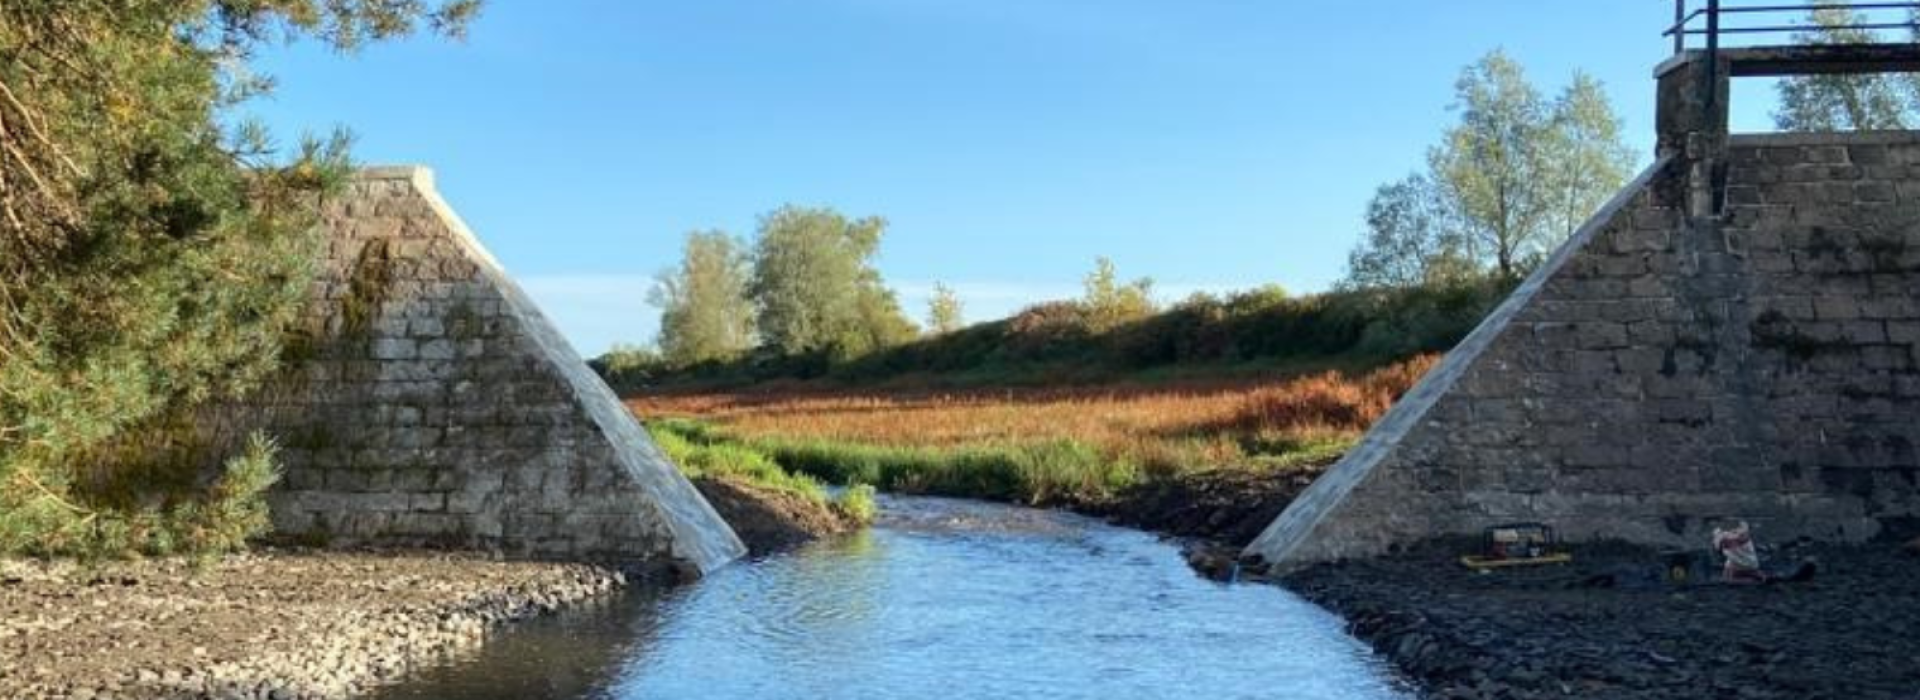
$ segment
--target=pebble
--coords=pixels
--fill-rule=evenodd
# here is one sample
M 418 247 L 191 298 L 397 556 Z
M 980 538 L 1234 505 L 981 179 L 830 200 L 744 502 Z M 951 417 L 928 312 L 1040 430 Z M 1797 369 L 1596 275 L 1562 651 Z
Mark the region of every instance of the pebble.
M 1920 630 L 1920 558 L 1892 554 L 1886 545 L 1836 546 L 1800 545 L 1795 550 L 1766 552 L 1764 560 L 1783 563 L 1817 555 L 1823 568 L 1813 582 L 1764 585 L 1697 584 L 1677 589 L 1594 588 L 1586 584 L 1597 573 L 1658 561 L 1651 552 L 1615 547 L 1575 553 L 1575 564 L 1475 575 L 1452 561 L 1468 543 L 1432 544 L 1401 556 L 1314 566 L 1277 577 L 1279 583 L 1346 618 L 1353 634 L 1368 642 L 1429 697 L 1500 698 L 1628 697 L 1649 699 L 1719 697 L 1777 700 L 1812 697 L 1920 699 L 1920 664 L 1904 652 Z
M 109 628 L 132 622 L 126 647 L 139 646 L 144 623 L 181 610 L 215 608 L 242 599 L 249 608 L 319 611 L 317 619 L 295 619 L 289 624 L 262 624 L 256 641 L 262 649 L 291 650 L 286 653 L 196 645 L 181 647 L 168 666 L 96 667 L 94 675 L 68 673 L 51 652 L 27 674 L 0 674 L 0 697 L 261 698 L 295 700 L 351 696 L 404 675 L 408 668 L 441 659 L 484 641 L 486 627 L 545 614 L 586 599 L 609 594 L 626 584 L 619 572 L 598 567 L 567 564 L 525 565 L 520 576 L 495 576 L 482 581 L 456 579 L 453 584 L 429 586 L 406 585 L 412 595 L 404 605 L 382 605 L 376 595 L 352 594 L 353 587 L 332 588 L 355 599 L 333 602 L 332 614 L 313 600 L 281 601 L 273 596 L 302 595 L 298 586 L 223 591 L 221 586 L 178 584 L 162 593 L 179 598 L 138 606 L 119 606 Z M 61 563 L 28 565 L 0 560 L 0 571 L 57 592 L 71 577 L 34 575 L 36 571 L 61 569 Z M 284 568 L 271 565 L 245 571 L 225 588 L 246 587 L 246 576 L 283 576 Z M 358 577 L 378 581 L 382 574 L 370 566 L 365 573 L 342 573 L 350 583 Z M 29 635 L 25 648 L 0 648 L 0 654 L 38 649 Z M 274 559 L 239 558 L 229 564 L 256 565 Z M 148 644 L 161 650 L 180 640 L 149 639 Z M 421 605 L 420 591 L 430 591 L 435 600 Z

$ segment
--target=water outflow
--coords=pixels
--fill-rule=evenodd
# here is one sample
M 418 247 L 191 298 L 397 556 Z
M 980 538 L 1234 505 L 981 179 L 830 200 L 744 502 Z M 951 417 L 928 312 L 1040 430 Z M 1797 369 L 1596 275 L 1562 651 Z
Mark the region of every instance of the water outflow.
M 1066 514 L 947 499 L 884 499 L 882 522 L 870 532 L 720 569 L 695 585 L 666 592 L 640 592 L 600 606 L 526 624 L 501 635 L 469 659 L 425 672 L 386 693 L 389 698 L 941 698 L 1394 698 L 1405 697 L 1382 664 L 1344 630 L 1340 619 L 1279 588 L 1261 585 L 1222 585 L 1195 577 L 1173 547 L 1149 535 Z

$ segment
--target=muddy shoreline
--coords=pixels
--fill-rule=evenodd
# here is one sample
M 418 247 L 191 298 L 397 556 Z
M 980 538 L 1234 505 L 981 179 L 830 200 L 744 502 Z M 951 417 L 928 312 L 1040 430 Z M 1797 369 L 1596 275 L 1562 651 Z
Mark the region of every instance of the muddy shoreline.
M 370 553 L 269 551 L 233 556 L 200 566 L 177 560 L 123 562 L 87 567 L 68 562 L 0 561 L 0 698 L 330 698 L 351 696 L 482 643 L 494 628 L 617 591 L 627 582 L 617 571 L 588 565 L 491 561 L 482 556 L 428 552 Z
M 1620 543 L 1577 547 L 1573 564 L 1479 574 L 1460 565 L 1457 556 L 1479 545 L 1473 539 L 1431 542 L 1395 556 L 1318 566 L 1272 578 L 1238 565 L 1239 552 L 1309 484 L 1319 469 L 1290 471 L 1215 470 L 1190 473 L 1129 489 L 1105 501 L 1044 503 L 1179 540 L 1195 571 L 1215 579 L 1233 577 L 1283 586 L 1346 619 L 1354 636 L 1366 641 L 1429 698 L 1874 698 L 1920 699 L 1920 555 L 1920 541 L 1904 546 L 1889 543 L 1849 546 L 1796 543 L 1764 552 L 1778 566 L 1814 559 L 1820 570 L 1811 582 L 1759 586 L 1718 584 L 1706 562 L 1688 585 L 1669 585 L 1660 553 Z
M 692 480 L 697 489 L 748 548 L 749 556 L 757 557 L 800 545 L 820 538 L 847 533 L 864 526 L 848 520 L 826 504 L 794 494 L 780 492 L 757 486 L 743 480 L 720 477 L 702 477 Z
M 1606 544 L 1575 547 L 1573 564 L 1477 573 L 1460 565 L 1458 556 L 1479 546 L 1471 539 L 1430 542 L 1393 556 L 1315 566 L 1270 578 L 1239 564 L 1239 552 L 1308 484 L 1316 473 L 1200 472 L 1137 489 L 1099 504 L 1064 504 L 1067 508 L 1181 540 L 1190 564 L 1202 575 L 1221 580 L 1231 577 L 1283 586 L 1344 618 L 1355 636 L 1368 643 L 1429 698 L 1843 698 L 1920 700 L 1920 575 L 1920 542 L 1853 545 L 1794 543 L 1764 551 L 1766 561 L 1783 568 L 1811 559 L 1820 569 L 1811 582 L 1761 585 L 1721 585 L 1704 557 L 1691 583 L 1669 584 L 1661 553 L 1632 545 Z
M 1055 504 L 1182 540 L 1194 568 L 1217 579 L 1233 575 L 1283 586 L 1347 619 L 1350 628 L 1431 698 L 1920 698 L 1920 544 L 1845 546 L 1802 544 L 1766 552 L 1773 563 L 1817 559 L 1822 570 L 1812 582 L 1763 586 L 1665 583 L 1657 553 L 1623 544 L 1576 548 L 1574 564 L 1480 574 L 1457 564 L 1470 541 L 1433 542 L 1392 557 L 1319 565 L 1271 578 L 1234 566 L 1238 551 L 1311 480 L 1311 474 L 1198 473 L 1098 504 Z M 315 698 L 352 696 L 475 647 L 496 627 L 611 593 L 626 584 L 618 572 L 584 565 L 494 561 L 470 554 L 281 551 L 231 557 L 199 569 L 180 561 L 146 561 L 87 568 L 68 563 L 0 561 L 0 697 L 180 697 Z M 702 490 L 732 517 L 748 521 L 742 535 L 758 554 L 845 531 L 848 525 L 830 513 L 737 484 L 703 483 Z
M 1469 542 L 1434 542 L 1393 557 L 1315 566 L 1279 577 L 1276 582 L 1346 618 L 1354 634 L 1367 642 L 1434 698 L 1920 698 L 1920 556 L 1892 544 L 1844 546 L 1806 544 L 1770 552 L 1775 563 L 1816 560 L 1821 570 L 1811 582 L 1745 586 L 1702 581 L 1678 586 L 1663 580 L 1659 555 L 1646 549 L 1621 545 L 1575 548 L 1573 564 L 1479 574 L 1458 564 L 1457 555 Z

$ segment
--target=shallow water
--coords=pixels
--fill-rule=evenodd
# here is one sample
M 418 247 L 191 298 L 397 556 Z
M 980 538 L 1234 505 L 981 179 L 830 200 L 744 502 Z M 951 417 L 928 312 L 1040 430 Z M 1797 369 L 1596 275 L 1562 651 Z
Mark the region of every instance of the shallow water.
M 645 591 L 514 627 L 465 660 L 430 670 L 384 692 L 383 698 L 943 698 L 1377 698 L 1405 697 L 1382 663 L 1343 630 L 1341 620 L 1283 590 L 1267 585 L 1222 585 L 1194 576 L 1175 548 L 1150 535 L 1067 514 L 948 499 L 888 498 L 873 531 L 725 568 L 694 585 L 667 591 Z

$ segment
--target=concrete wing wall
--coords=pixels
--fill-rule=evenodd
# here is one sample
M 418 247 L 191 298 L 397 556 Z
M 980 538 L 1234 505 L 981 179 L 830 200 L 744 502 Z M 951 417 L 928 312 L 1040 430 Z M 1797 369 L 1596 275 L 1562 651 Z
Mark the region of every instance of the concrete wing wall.
M 326 213 L 326 258 L 305 318 L 305 339 L 287 379 L 261 393 L 251 413 L 281 438 L 287 474 L 271 501 L 277 531 L 331 544 L 435 545 L 498 550 L 513 556 L 607 561 L 634 569 L 672 568 L 689 573 L 706 572 L 744 553 L 744 548 L 725 523 L 653 445 L 641 427 L 438 196 L 424 168 L 382 168 L 362 172 Z
M 1722 216 L 1688 221 L 1678 208 L 1684 174 L 1657 164 L 1577 234 L 1247 550 L 1284 565 L 1385 552 L 1398 545 L 1516 520 L 1543 520 L 1573 539 L 1617 538 L 1646 543 L 1700 545 L 1707 519 L 1727 515 L 1752 520 L 1767 540 L 1799 536 L 1851 541 L 1916 527 L 1916 443 L 1920 432 L 1920 184 L 1920 137 L 1902 134 L 1736 137 L 1731 142 Z

